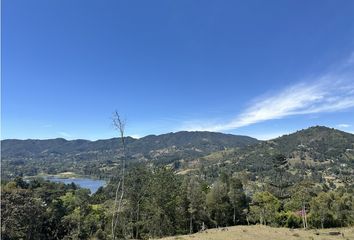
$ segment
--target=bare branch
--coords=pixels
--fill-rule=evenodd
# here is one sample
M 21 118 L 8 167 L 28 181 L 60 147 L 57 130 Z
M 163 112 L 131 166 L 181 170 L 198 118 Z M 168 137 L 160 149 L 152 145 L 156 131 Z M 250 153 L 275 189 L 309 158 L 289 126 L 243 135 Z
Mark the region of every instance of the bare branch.
M 114 127 L 118 130 L 122 144 L 122 149 L 123 155 L 121 165 L 121 179 L 118 184 L 116 190 L 115 202 L 114 206 L 114 210 L 112 218 L 112 236 L 113 240 L 115 240 L 115 231 L 117 226 L 119 222 L 119 214 L 121 210 L 124 194 L 125 169 L 126 149 L 124 136 L 125 130 L 125 121 L 123 120 L 122 119 L 117 111 L 115 111 L 113 115 L 113 119 L 112 119 Z M 121 186 L 121 194 L 118 202 L 118 193 Z M 118 205 L 118 210 L 117 207 L 117 203 Z

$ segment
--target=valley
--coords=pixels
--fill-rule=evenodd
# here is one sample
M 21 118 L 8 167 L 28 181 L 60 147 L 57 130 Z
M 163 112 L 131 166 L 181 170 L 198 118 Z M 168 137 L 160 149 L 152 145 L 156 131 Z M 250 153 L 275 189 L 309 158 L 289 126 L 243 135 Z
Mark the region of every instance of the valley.
M 330 239 L 338 239 L 338 236 L 329 235 L 329 231 L 338 231 L 349 239 L 353 234 L 354 214 L 354 135 L 325 126 L 315 126 L 267 141 L 261 141 L 245 136 L 205 132 L 181 132 L 145 137 L 140 139 L 126 138 L 126 153 L 122 151 L 122 139 L 118 138 L 98 141 L 54 139 L 48 140 L 2 140 L 2 200 L 3 234 L 10 239 L 23 237 L 29 232 L 37 238 L 53 239 L 54 235 L 61 239 L 107 239 L 118 238 L 147 239 L 173 236 L 167 239 Z M 16 231 L 11 230 L 13 225 L 18 226 Z M 28 211 L 28 203 L 34 211 Z M 119 216 L 119 224 L 113 225 Z M 328 228 L 348 227 L 332 230 Z M 47 179 L 54 175 L 56 179 Z M 122 166 L 125 161 L 124 173 Z

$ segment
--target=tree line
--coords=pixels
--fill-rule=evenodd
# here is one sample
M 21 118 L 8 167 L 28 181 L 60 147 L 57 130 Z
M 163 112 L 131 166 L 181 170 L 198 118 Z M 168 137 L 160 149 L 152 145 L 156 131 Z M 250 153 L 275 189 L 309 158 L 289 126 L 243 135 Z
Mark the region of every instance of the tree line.
M 230 174 L 222 171 L 212 182 L 206 180 L 202 174 L 194 173 L 182 175 L 176 174 L 170 167 L 149 167 L 139 164 L 127 171 L 125 178 L 124 198 L 119 213 L 116 213 L 114 205 L 116 193 L 116 186 L 120 178 L 112 179 L 110 184 L 91 195 L 89 190 L 79 188 L 74 184 L 68 185 L 46 181 L 42 179 L 36 179 L 26 182 L 21 178 L 17 178 L 12 181 L 2 183 L 2 191 L 1 212 L 2 224 L 1 229 L 2 239 L 112 239 L 112 219 L 118 214 L 119 219 L 114 230 L 114 236 L 118 239 L 145 239 L 172 235 L 193 233 L 211 228 L 247 224 L 260 224 L 293 228 L 320 228 L 350 226 L 354 224 L 354 201 L 353 186 L 341 187 L 332 189 L 325 184 L 320 184 L 304 179 L 290 186 L 282 182 L 280 174 L 274 180 L 272 184 L 257 181 L 247 182 L 238 173 Z M 286 168 L 285 164 L 280 158 L 275 161 L 275 168 Z

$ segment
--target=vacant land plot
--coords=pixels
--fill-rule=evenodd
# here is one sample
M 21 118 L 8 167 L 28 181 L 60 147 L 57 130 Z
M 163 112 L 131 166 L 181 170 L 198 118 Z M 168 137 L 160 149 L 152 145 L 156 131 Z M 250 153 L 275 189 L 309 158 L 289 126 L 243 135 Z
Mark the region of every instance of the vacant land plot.
M 354 227 L 348 228 L 341 228 L 314 230 L 291 229 L 285 228 L 275 228 L 264 226 L 257 225 L 255 226 L 238 226 L 225 228 L 213 229 L 207 230 L 203 232 L 190 235 L 172 236 L 174 237 L 163 238 L 163 240 L 268 240 L 297 240 L 301 239 L 314 240 L 332 240 L 339 239 L 343 240 L 346 239 L 350 240 L 354 239 Z

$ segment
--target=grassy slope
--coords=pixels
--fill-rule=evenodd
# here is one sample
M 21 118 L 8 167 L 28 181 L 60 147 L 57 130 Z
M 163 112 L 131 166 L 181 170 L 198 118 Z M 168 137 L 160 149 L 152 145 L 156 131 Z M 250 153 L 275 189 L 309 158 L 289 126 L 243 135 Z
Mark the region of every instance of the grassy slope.
M 316 240 L 343 239 L 341 240 L 350 239 L 354 239 L 354 227 L 348 228 L 325 229 L 321 230 L 307 230 L 297 229 L 279 228 L 275 228 L 264 226 L 256 225 L 254 226 L 238 226 L 219 229 L 210 229 L 204 232 L 191 235 L 175 236 L 171 237 L 163 238 L 163 240 L 268 240 L 293 240 L 298 239 Z M 333 236 L 329 235 L 329 232 L 339 232 L 344 234 L 343 236 L 341 235 Z

